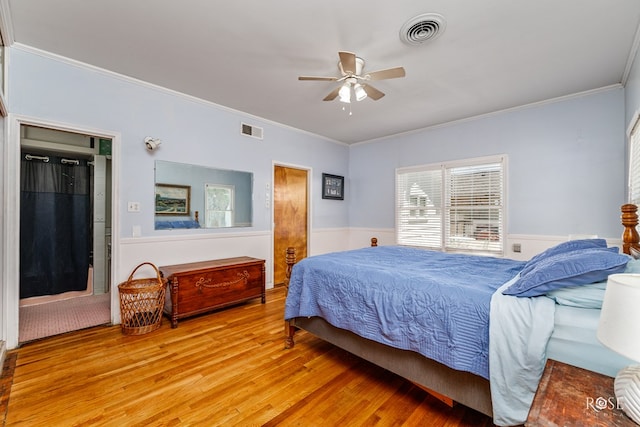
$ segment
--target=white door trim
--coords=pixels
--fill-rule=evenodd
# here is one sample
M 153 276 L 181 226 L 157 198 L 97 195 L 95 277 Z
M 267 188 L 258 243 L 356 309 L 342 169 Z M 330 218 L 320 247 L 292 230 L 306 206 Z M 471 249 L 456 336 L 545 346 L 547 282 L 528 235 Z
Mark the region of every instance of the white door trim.
M 2 333 L 9 349 L 13 349 L 18 346 L 19 316 L 19 293 L 20 193 L 20 125 L 30 125 L 112 139 L 112 255 L 111 272 L 119 271 L 118 256 L 120 235 L 119 200 L 119 189 L 121 138 L 120 132 L 92 128 L 9 113 L 8 118 L 5 144 L 4 173 L 5 190 L 4 195 L 5 219 L 3 223 L 5 238 L 3 244 L 4 261 L 2 311 Z M 111 292 L 111 321 L 113 322 L 119 311 L 118 292 Z M 111 274 L 111 282 L 117 275 Z M 114 289 L 113 284 L 109 284 L 109 288 Z

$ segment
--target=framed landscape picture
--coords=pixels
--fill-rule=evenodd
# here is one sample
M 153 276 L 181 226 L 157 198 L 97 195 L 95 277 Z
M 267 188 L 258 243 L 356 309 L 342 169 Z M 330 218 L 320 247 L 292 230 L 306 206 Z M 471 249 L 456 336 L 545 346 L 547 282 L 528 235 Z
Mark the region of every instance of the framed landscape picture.
M 327 199 L 344 200 L 344 177 L 342 176 L 335 175 L 323 173 L 322 176 L 322 198 Z
M 190 186 L 166 184 L 155 184 L 155 214 L 160 215 L 181 215 L 190 216 Z

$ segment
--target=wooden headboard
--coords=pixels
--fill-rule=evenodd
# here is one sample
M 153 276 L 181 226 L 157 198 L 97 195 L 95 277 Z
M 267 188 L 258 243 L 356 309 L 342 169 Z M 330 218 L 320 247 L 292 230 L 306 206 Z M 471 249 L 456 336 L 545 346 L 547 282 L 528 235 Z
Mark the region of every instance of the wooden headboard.
M 624 253 L 631 255 L 636 259 L 640 257 L 640 237 L 636 228 L 638 224 L 638 213 L 637 215 L 638 207 L 634 204 L 625 204 L 621 206 L 621 224 L 625 227 L 622 236 L 623 244 L 622 248 Z

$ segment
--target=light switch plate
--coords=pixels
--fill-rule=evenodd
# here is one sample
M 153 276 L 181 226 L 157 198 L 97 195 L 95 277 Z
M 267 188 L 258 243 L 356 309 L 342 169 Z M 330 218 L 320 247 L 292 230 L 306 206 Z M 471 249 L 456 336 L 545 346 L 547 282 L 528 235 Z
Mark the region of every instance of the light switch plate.
M 140 212 L 140 203 L 138 202 L 130 202 L 132 201 L 128 202 L 128 212 Z

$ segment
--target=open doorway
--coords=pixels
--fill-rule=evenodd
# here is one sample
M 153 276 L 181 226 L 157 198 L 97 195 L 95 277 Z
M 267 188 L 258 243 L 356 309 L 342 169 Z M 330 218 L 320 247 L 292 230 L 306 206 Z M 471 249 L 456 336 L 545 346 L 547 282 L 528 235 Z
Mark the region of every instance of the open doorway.
M 18 343 L 110 322 L 111 226 L 111 140 L 89 135 L 26 125 L 20 125 L 20 290 Z

